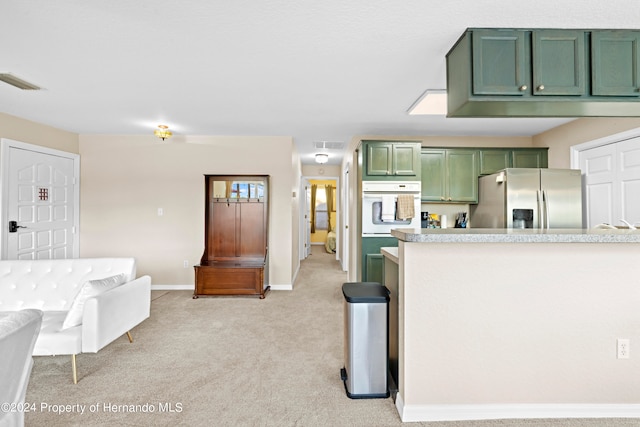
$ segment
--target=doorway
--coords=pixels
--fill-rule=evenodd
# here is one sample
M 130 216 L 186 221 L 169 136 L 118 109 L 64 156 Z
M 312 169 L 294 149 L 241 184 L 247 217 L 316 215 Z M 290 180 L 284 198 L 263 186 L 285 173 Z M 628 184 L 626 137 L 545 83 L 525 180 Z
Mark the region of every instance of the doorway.
M 2 179 L 0 221 L 3 225 L 1 233 L 0 259 L 48 259 L 75 258 L 79 256 L 79 155 L 2 138 L 0 145 L 2 163 L 0 167 Z
M 306 213 L 304 232 L 308 234 L 304 241 L 309 242 L 309 251 L 311 246 L 321 246 L 324 252 L 331 254 L 335 254 L 337 260 L 339 256 L 338 241 L 338 230 L 340 197 L 338 191 L 337 184 L 338 180 L 334 177 L 304 177 L 307 196 L 307 203 L 308 209 Z
M 583 221 L 586 227 L 590 228 L 603 223 L 622 227 L 624 220 L 634 225 L 640 225 L 640 199 L 638 195 L 640 191 L 640 128 L 631 131 L 589 142 L 572 147 L 572 167 L 581 169 L 584 177 L 583 182 L 584 208 Z

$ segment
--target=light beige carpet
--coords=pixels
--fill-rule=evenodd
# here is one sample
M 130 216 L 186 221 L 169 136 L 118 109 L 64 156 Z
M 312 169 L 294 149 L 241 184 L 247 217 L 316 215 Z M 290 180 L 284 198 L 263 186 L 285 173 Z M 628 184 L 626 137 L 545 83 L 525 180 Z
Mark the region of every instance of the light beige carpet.
M 312 255 L 303 262 L 293 291 L 271 291 L 264 300 L 249 298 L 202 298 L 193 300 L 189 291 L 153 292 L 150 318 L 132 331 L 134 339 L 133 345 L 123 336 L 96 354 L 82 354 L 77 357 L 79 381 L 77 385 L 72 384 L 70 356 L 36 357 L 27 394 L 30 412 L 25 417 L 27 426 L 383 426 L 402 426 L 392 399 L 351 400 L 346 395 L 339 371 L 343 364 L 343 298 L 340 285 L 347 280 L 334 255 L 325 253 L 322 246 L 314 246 Z M 499 420 L 491 421 L 410 424 L 434 427 L 497 427 L 514 426 L 537 427 L 619 427 L 640 426 L 640 420 Z

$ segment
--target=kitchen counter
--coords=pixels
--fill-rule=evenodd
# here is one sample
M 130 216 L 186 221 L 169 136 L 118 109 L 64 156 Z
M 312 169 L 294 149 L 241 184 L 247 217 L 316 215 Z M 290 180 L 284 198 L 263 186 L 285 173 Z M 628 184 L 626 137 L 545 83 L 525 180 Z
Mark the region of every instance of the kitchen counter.
M 493 229 L 471 228 L 448 228 L 446 229 L 397 229 L 391 230 L 391 235 L 402 241 L 409 242 L 442 243 L 640 243 L 640 230 L 620 229 L 551 229 L 547 230 L 531 229 Z
M 640 231 L 591 229 L 515 230 L 469 228 L 465 229 L 395 229 L 391 234 L 398 239 L 398 248 L 382 250 L 388 272 L 393 272 L 397 280 L 397 302 L 398 348 L 396 407 L 403 421 L 451 421 L 464 419 L 640 417 L 640 358 L 632 351 L 629 359 L 617 359 L 617 338 L 629 339 L 632 347 L 640 344 Z

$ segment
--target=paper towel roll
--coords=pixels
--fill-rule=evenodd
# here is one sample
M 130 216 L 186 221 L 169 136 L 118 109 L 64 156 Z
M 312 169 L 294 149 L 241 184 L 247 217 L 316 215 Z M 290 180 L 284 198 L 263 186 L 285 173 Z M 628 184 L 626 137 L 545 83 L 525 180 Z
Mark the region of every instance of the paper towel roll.
M 445 228 L 447 228 L 447 216 L 445 215 L 440 215 L 440 227 L 444 229 Z

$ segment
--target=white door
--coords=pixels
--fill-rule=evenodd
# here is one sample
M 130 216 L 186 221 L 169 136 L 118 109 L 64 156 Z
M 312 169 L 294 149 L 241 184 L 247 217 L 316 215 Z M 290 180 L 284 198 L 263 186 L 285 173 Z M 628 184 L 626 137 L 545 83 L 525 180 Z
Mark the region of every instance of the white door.
M 640 226 L 640 137 L 633 137 L 616 142 L 581 151 L 579 157 L 580 168 L 585 176 L 585 223 L 588 228 L 603 223 L 619 226 L 624 225 L 623 220 Z
M 341 205 L 342 219 L 343 226 L 340 234 L 339 235 L 342 245 L 342 250 L 340 255 L 342 264 L 343 271 L 348 271 L 349 259 L 349 205 L 349 191 L 350 187 L 349 180 L 349 169 L 348 165 L 343 175 L 342 186 L 342 201 Z
M 620 197 L 620 217 L 617 219 L 623 219 L 632 224 L 640 225 L 640 137 L 636 137 L 616 144 L 618 165 L 618 178 Z
M 614 212 L 615 170 L 616 157 L 615 154 L 615 144 L 608 144 L 581 152 L 580 155 L 580 168 L 584 175 L 584 185 L 585 227 L 591 228 L 599 224 L 605 223 L 613 225 L 617 224 L 616 212 Z
M 304 216 L 305 226 L 305 258 L 311 255 L 311 206 L 311 186 L 308 180 L 304 179 L 305 197 L 305 212 Z
M 78 256 L 78 238 L 77 234 L 79 202 L 78 183 L 79 159 L 78 155 L 7 140 L 2 140 L 2 192 L 3 214 L 2 259 L 48 259 L 71 258 Z

